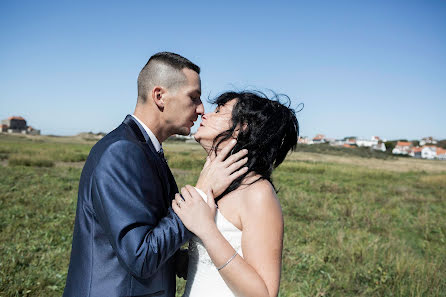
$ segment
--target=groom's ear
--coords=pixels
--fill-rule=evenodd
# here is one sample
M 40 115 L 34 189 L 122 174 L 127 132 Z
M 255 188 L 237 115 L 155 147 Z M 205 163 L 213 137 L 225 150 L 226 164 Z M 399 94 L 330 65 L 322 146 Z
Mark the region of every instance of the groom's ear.
M 152 94 L 151 95 L 153 102 L 157 105 L 160 110 L 164 109 L 164 98 L 165 92 L 164 88 L 163 88 L 159 86 L 155 86 L 152 90 Z

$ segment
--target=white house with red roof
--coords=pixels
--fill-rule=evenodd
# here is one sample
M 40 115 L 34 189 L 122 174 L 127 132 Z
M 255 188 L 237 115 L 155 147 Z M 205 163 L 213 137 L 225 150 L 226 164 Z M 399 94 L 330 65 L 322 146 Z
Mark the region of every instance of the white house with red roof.
M 325 137 L 325 135 L 321 134 L 317 134 L 312 140 L 314 144 L 319 143 L 324 143 L 326 142 Z
M 436 153 L 436 158 L 442 160 L 446 160 L 446 149 L 445 149 L 438 147 L 437 146 Z
M 392 154 L 395 154 L 408 155 L 412 146 L 412 142 L 398 141 L 396 145 L 392 151 Z
M 416 147 L 412 147 L 410 150 L 409 155 L 415 158 L 422 158 L 422 157 L 421 153 L 423 148 L 418 146 Z

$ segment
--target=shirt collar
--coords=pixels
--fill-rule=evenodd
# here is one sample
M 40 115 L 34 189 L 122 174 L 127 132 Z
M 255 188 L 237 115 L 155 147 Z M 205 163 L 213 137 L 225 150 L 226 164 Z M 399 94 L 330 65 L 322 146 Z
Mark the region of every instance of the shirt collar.
M 132 117 L 136 119 L 141 125 L 144 129 L 148 135 L 156 151 L 159 152 L 161 149 L 161 145 L 157 138 L 156 137 L 150 129 L 138 118 L 134 115 L 132 113 Z

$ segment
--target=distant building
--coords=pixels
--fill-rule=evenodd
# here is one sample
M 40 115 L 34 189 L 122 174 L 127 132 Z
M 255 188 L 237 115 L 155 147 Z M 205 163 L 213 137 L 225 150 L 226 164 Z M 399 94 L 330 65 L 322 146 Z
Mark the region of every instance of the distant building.
M 372 149 L 381 151 L 385 152 L 386 151 L 386 147 L 383 140 L 382 140 L 377 136 L 372 136 L 371 139 L 360 139 L 356 137 L 346 137 L 343 139 L 338 139 L 336 140 L 332 139 L 329 141 L 331 146 L 353 147 L 369 147 Z M 327 138 L 324 139 L 327 140 Z
M 373 140 L 362 139 L 358 139 L 356 142 L 357 146 L 360 147 L 372 147 L 374 145 L 378 144 L 378 141 L 376 141 L 372 139 Z
M 437 156 L 437 147 L 429 145 L 428 147 L 427 145 L 423 147 L 421 153 L 421 157 L 425 159 L 435 159 Z
M 426 138 L 422 138 L 422 141 L 421 139 L 419 145 L 422 146 L 426 145 L 427 144 L 437 144 L 437 140 L 436 140 L 432 137 L 424 137 Z
M 347 144 L 352 145 L 357 145 L 357 138 L 355 137 L 347 137 L 349 138 L 345 138 L 344 142 Z
M 27 126 L 27 122 L 26 121 L 23 117 L 19 116 L 12 116 L 7 119 L 3 120 L 2 121 L 1 128 L 1 132 L 27 134 L 38 135 L 40 134 L 40 130 L 35 129 L 31 126 Z
M 372 146 L 378 147 L 378 145 L 381 140 L 378 136 L 372 136 L 371 139 L 356 139 L 356 145 L 359 147 L 374 147 Z M 379 150 L 381 150 L 382 146 L 379 146 Z
M 409 155 L 415 158 L 431 159 L 431 160 L 435 159 L 446 160 L 446 149 L 440 148 L 442 147 L 437 147 L 433 145 L 425 145 L 421 147 L 412 147 L 410 150 Z
M 12 133 L 24 133 L 21 131 L 25 131 L 26 134 L 26 132 L 27 124 L 25 119 L 23 117 L 17 116 L 13 116 L 2 121 L 2 124 L 7 126 L 7 132 Z
M 395 154 L 408 155 L 412 146 L 412 143 L 410 142 L 398 141 L 394 149 L 392 150 L 392 154 Z
M 321 143 L 326 143 L 325 137 L 326 136 L 322 134 L 318 134 L 312 139 L 314 140 L 312 140 L 314 144 Z
M 40 135 L 40 130 L 35 129 L 31 126 L 28 126 L 26 130 L 26 134 L 35 135 Z
M 343 146 L 345 142 L 342 140 L 336 140 L 332 142 L 329 144 L 332 146 Z
M 303 136 L 304 137 L 299 137 L 298 142 L 300 144 L 313 144 L 313 139 L 312 141 L 309 137 Z
M 446 149 L 445 149 L 438 147 L 437 146 L 436 153 L 436 158 L 442 160 L 446 160 Z
M 386 147 L 384 142 L 380 141 L 376 144 L 371 146 L 372 149 L 377 150 L 384 152 L 386 151 Z
M 355 147 L 356 141 L 356 139 L 352 140 L 351 138 L 345 138 L 343 139 L 335 139 L 331 141 L 330 140 L 330 145 L 333 146 L 350 147 L 350 148 Z
M 415 158 L 422 158 L 422 149 L 424 148 L 420 147 L 412 147 L 410 150 L 409 155 Z

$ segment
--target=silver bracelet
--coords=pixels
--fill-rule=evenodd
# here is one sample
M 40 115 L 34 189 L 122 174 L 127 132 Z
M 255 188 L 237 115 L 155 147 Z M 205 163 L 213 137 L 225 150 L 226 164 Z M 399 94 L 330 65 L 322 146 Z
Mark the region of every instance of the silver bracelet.
M 218 272 L 219 271 L 229 264 L 236 256 L 237 254 L 237 250 L 235 253 L 226 263 L 219 267 L 217 267 Z

